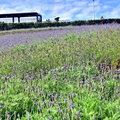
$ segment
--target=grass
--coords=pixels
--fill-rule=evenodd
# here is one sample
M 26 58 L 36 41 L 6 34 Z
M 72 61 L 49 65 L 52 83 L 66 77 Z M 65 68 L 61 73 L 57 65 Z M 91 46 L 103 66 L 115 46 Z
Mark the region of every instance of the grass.
M 37 28 L 32 28 L 20 29 L 16 29 L 3 31 L 0 32 L 0 35 L 12 34 L 21 33 L 36 32 L 44 31 L 48 30 L 46 31 L 51 30 L 59 30 L 70 29 L 73 27 L 67 26 L 65 27 L 51 27 Z
M 108 27 L 108 28 L 95 31 L 84 32 L 80 35 L 76 33 L 67 34 L 64 38 L 56 38 L 50 41 L 44 42 L 40 44 L 35 44 L 27 46 L 23 45 L 17 46 L 8 50 L 1 51 L 0 56 L 0 94 L 0 117 L 2 120 L 6 119 L 7 120 L 40 120 L 94 120 L 119 120 L 120 118 L 120 77 L 120 70 L 118 66 L 118 62 L 120 58 L 120 36 L 119 34 L 120 30 L 115 27 Z

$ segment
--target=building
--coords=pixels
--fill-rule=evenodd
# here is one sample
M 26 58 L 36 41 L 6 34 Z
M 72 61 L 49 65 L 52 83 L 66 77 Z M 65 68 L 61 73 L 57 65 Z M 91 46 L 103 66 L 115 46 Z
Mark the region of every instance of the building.
M 13 23 L 14 23 L 14 19 L 17 17 L 18 18 L 18 22 L 20 22 L 20 18 L 23 17 L 36 17 L 36 22 L 42 22 L 42 15 L 38 14 L 40 13 L 34 12 L 31 12 L 27 13 L 12 13 L 4 14 L 0 14 L 0 18 L 11 18 Z

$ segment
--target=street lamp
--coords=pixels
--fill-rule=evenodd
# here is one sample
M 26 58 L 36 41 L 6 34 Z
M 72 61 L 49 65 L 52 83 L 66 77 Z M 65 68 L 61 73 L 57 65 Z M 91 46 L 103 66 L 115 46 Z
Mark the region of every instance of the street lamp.
M 95 11 L 94 0 L 93 1 L 93 9 L 94 21 L 95 19 Z

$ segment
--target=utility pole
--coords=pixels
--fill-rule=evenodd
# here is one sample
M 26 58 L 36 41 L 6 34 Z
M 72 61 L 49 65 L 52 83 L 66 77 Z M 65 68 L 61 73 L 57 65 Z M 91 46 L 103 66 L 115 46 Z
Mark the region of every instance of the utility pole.
M 95 19 L 95 11 L 94 0 L 93 1 L 93 11 L 94 21 Z

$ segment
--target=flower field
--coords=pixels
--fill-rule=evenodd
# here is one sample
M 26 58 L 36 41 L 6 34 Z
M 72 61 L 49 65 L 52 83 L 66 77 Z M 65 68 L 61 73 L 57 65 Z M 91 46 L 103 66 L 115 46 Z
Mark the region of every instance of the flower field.
M 0 120 L 120 120 L 120 25 L 113 23 L 114 24 L 99 25 L 73 26 L 53 28 L 42 29 L 17 30 L 9 31 L 5 31 L 0 33 Z

